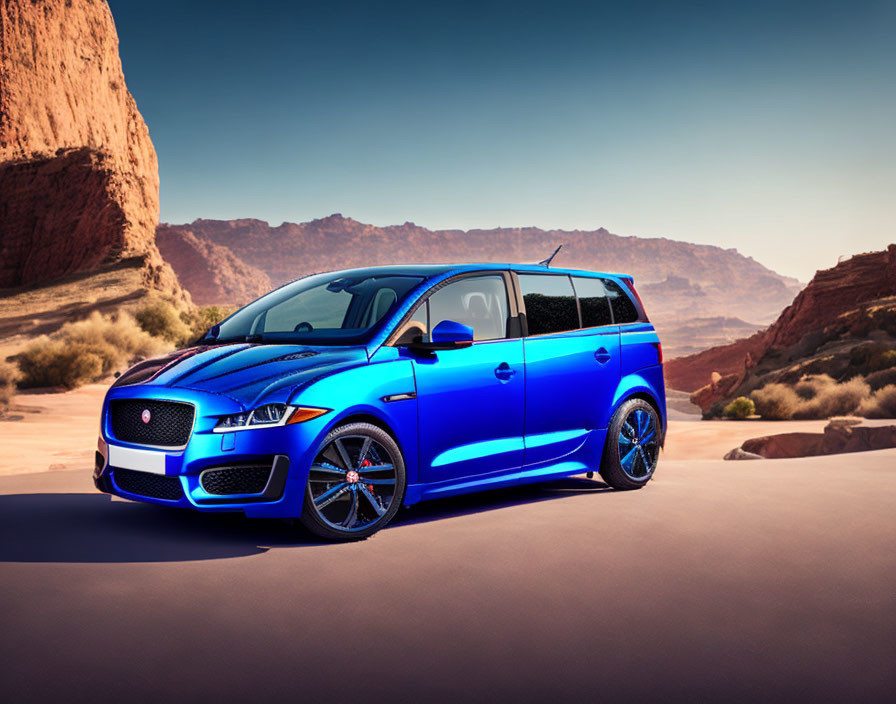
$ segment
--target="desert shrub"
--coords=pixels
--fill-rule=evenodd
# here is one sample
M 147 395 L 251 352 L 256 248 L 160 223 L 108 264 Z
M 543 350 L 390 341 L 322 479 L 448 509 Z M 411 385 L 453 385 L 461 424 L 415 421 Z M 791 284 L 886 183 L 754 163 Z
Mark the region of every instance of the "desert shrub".
M 846 382 L 840 383 L 825 375 L 806 377 L 792 387 L 778 383 L 770 384 L 753 392 L 751 397 L 755 403 L 757 412 L 763 417 L 769 419 L 821 419 L 839 415 L 847 415 L 855 413 L 860 404 L 871 396 L 871 391 L 864 379 L 857 377 Z
M 21 373 L 18 367 L 14 364 L 4 361 L 0 361 L 0 410 L 8 406 L 17 389 L 17 383 L 21 377 Z
M 891 384 L 883 387 L 878 390 L 869 398 L 862 401 L 857 410 L 858 415 L 868 418 L 896 418 L 896 384 Z
M 864 378 L 872 391 L 876 391 L 888 385 L 896 385 L 896 366 L 890 368 L 875 372 Z
M 214 325 L 222 321 L 233 313 L 237 308 L 229 306 L 219 306 L 213 305 L 196 309 L 196 311 L 189 315 L 186 321 L 191 328 L 194 340 L 205 333 Z
M 26 350 L 17 357 L 23 374 L 21 387 L 61 387 L 72 389 L 84 384 L 97 380 L 103 376 L 104 356 L 98 348 L 82 344 L 72 344 L 67 341 L 43 336 L 30 344 Z
M 152 336 L 162 338 L 178 346 L 188 343 L 194 337 L 193 331 L 189 324 L 184 321 L 176 307 L 168 301 L 158 298 L 148 300 L 137 308 L 134 314 L 135 319 L 142 330 Z
M 774 420 L 784 420 L 792 418 L 794 411 L 803 402 L 791 387 L 784 384 L 772 383 L 753 391 L 750 397 L 754 402 L 756 412 L 765 419 Z
M 95 311 L 88 319 L 65 325 L 50 337 L 43 336 L 33 341 L 16 359 L 22 374 L 21 387 L 60 386 L 71 389 L 86 383 L 99 380 L 113 371 L 122 368 L 132 361 L 162 353 L 168 346 L 162 341 L 154 338 L 140 328 L 132 317 L 122 315 L 116 318 L 105 317 Z
M 755 403 L 748 397 L 740 396 L 726 405 L 723 412 L 726 417 L 734 419 L 743 419 L 747 418 L 755 413 Z

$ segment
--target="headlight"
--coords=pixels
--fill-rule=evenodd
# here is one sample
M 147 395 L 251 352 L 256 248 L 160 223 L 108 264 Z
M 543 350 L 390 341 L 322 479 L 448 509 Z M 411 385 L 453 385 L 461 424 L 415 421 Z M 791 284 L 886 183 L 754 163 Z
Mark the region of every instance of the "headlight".
M 252 429 L 259 427 L 271 427 L 303 422 L 327 413 L 330 409 L 288 406 L 280 403 L 272 403 L 260 406 L 249 412 L 244 412 L 221 417 L 215 427 L 213 432 L 223 432 Z

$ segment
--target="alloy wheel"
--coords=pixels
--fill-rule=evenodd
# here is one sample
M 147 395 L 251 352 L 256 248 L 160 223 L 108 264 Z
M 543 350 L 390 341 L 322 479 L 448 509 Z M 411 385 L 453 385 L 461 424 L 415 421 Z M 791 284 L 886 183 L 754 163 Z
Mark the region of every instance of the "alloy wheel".
M 363 530 L 378 520 L 388 512 L 395 498 L 397 478 L 395 460 L 383 445 L 368 435 L 345 435 L 336 438 L 321 449 L 311 467 L 309 477 L 309 489 L 312 506 L 319 517 L 328 527 L 341 532 L 355 532 Z

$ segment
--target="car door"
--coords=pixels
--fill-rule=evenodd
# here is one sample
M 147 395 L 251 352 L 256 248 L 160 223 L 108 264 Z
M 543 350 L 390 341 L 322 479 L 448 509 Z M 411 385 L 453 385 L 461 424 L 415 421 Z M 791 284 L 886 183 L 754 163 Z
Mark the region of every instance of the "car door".
M 613 396 L 618 385 L 620 370 L 620 347 L 618 326 L 612 325 L 608 303 L 600 279 L 575 279 L 582 290 L 581 302 L 577 299 L 571 278 L 567 275 L 519 273 L 518 278 L 527 330 L 523 345 L 526 362 L 525 466 L 551 462 L 576 451 L 586 443 L 593 432 L 607 427 Z M 588 327 L 582 330 L 579 309 L 580 304 Z
M 443 320 L 451 320 L 474 328 L 474 343 L 469 347 L 414 356 L 413 360 L 417 389 L 420 465 L 424 480 L 429 483 L 449 482 L 467 477 L 511 473 L 519 470 L 523 460 L 524 393 L 523 343 L 514 327 L 518 323 L 515 299 L 508 296 L 509 275 L 505 271 L 463 276 L 440 287 L 424 301 L 426 328 L 429 332 Z M 419 307 L 413 318 L 420 321 L 424 317 Z

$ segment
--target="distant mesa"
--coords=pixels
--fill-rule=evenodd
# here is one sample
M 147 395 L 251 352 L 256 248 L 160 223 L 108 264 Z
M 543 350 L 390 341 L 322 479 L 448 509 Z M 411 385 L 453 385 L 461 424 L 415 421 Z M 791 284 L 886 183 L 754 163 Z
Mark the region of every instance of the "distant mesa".
M 566 243 L 554 261 L 555 266 L 632 273 L 651 316 L 663 332 L 669 330 L 667 353 L 671 356 L 726 342 L 758 330 L 791 301 L 800 287 L 799 281 L 778 274 L 734 250 L 657 238 L 622 237 L 602 228 L 591 231 L 544 230 L 532 227 L 461 230 L 430 230 L 410 222 L 381 228 L 338 214 L 301 223 L 285 222 L 275 227 L 260 219 L 220 220 L 200 219 L 188 224 L 159 226 L 159 242 L 165 257 L 198 303 L 213 302 L 226 292 L 218 285 L 209 285 L 217 266 L 210 255 L 204 268 L 197 254 L 202 242 L 219 252 L 227 251 L 251 269 L 237 288 L 253 289 L 261 282 L 256 273 L 264 272 L 275 287 L 313 272 L 396 263 L 538 262 L 553 251 L 557 244 Z M 681 325 L 692 326 L 687 340 L 673 333 Z M 731 326 L 717 326 L 717 319 L 731 320 Z M 715 322 L 700 325 L 700 318 L 717 318 Z

